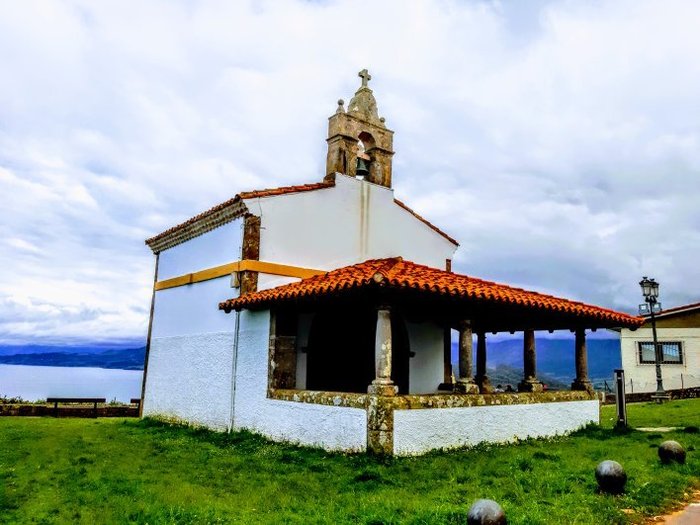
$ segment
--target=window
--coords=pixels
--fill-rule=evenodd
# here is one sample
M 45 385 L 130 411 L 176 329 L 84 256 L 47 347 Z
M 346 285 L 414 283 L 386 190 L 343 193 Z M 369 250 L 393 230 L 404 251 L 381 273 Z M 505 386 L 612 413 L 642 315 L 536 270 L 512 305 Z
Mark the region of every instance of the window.
M 662 364 L 683 364 L 683 355 L 681 342 L 660 342 L 658 343 L 662 350 Z M 639 342 L 639 364 L 655 364 L 655 355 L 653 342 Z

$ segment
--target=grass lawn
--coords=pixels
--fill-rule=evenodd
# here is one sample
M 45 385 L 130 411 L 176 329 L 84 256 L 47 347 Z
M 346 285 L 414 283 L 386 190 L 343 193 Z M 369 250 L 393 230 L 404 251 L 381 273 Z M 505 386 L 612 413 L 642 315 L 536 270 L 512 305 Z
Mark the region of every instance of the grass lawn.
M 360 455 L 329 454 L 319 450 L 274 444 L 249 433 L 222 434 L 133 419 L 106 419 L 0 418 L 0 523 L 188 523 L 393 524 L 397 523 L 424 524 L 465 523 L 465 513 L 475 499 L 485 497 L 497 500 L 505 509 L 510 524 L 600 524 L 635 523 L 679 500 L 691 486 L 700 486 L 700 433 L 676 431 L 662 435 L 638 432 L 618 433 L 608 427 L 615 407 L 603 407 L 602 427 L 590 427 L 569 437 L 550 440 L 530 440 L 507 446 L 486 446 L 420 457 L 382 460 Z M 700 426 L 700 400 L 686 400 L 658 406 L 645 404 L 629 407 L 630 422 L 637 426 Z M 618 497 L 597 494 L 594 471 L 597 462 L 614 458 L 626 468 L 629 478 L 626 494 Z M 656 447 L 664 439 L 674 439 L 687 446 L 688 460 L 684 466 L 659 464 Z

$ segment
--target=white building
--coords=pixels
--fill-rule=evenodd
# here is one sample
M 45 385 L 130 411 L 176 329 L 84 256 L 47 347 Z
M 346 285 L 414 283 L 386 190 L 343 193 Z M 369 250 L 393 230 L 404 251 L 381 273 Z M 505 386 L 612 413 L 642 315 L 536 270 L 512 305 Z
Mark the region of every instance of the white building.
M 637 326 L 642 320 L 617 312 L 454 274 L 449 267 L 458 243 L 395 198 L 392 188 L 392 133 L 378 115 L 367 72 L 362 71 L 362 84 L 345 110 L 342 100 L 329 122 L 327 167 L 324 182 L 244 193 L 146 241 L 157 257 L 142 404 L 143 414 L 177 419 L 221 430 L 250 429 L 272 438 L 335 450 L 370 451 L 394 454 L 415 454 L 438 448 L 566 433 L 598 419 L 598 402 L 587 378 L 585 329 Z M 535 329 L 576 330 L 576 373 L 571 392 L 544 392 L 536 376 Z M 517 394 L 492 394 L 486 372 L 486 333 L 515 330 L 524 332 L 525 371 Z M 450 360 L 450 329 L 460 332 L 460 365 L 455 385 Z M 477 334 L 476 374 L 472 369 L 472 332 Z
M 665 310 L 656 315 L 657 339 L 662 349 L 662 358 L 661 370 L 664 390 L 676 390 L 700 387 L 700 303 L 694 303 Z M 620 334 L 622 366 L 625 371 L 626 393 L 641 393 L 657 391 L 655 357 L 651 323 L 648 317 L 646 321 L 638 330 L 622 329 Z

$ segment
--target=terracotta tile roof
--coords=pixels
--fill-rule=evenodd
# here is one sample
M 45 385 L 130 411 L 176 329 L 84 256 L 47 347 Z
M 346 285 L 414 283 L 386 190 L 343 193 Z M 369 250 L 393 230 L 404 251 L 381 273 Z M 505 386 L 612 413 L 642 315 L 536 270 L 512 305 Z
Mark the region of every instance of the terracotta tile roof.
M 459 243 L 453 238 L 447 234 L 417 213 L 400 200 L 394 198 L 394 201 L 396 204 L 410 213 L 429 227 L 445 238 L 456 246 L 459 246 Z
M 293 283 L 244 295 L 238 298 L 230 299 L 219 304 L 219 308 L 228 312 L 245 308 L 262 308 L 281 301 L 330 295 L 346 290 L 382 286 L 395 289 L 421 290 L 427 293 L 455 299 L 474 300 L 507 305 L 519 305 L 525 308 L 567 314 L 573 317 L 581 317 L 611 325 L 637 327 L 644 323 L 643 319 L 620 312 L 569 300 L 449 272 L 413 263 L 399 257 L 395 258 L 369 260 L 358 264 L 341 268 Z
M 329 182 L 324 182 L 268 189 L 246 192 L 241 192 L 234 197 L 207 210 L 157 235 L 146 240 L 145 243 L 152 247 L 157 246 L 159 241 L 186 229 L 199 222 L 205 220 L 229 209 L 235 210 L 228 219 L 231 219 L 242 215 L 247 211 L 241 201 L 248 199 L 261 198 L 310 191 L 332 187 L 336 184 L 333 181 Z

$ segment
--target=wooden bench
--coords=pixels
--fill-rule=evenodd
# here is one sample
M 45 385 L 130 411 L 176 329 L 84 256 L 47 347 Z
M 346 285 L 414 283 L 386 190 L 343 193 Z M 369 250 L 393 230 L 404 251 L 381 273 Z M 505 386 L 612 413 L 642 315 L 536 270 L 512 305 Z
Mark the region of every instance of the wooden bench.
M 49 397 L 46 401 L 54 404 L 54 417 L 58 417 L 58 403 L 81 403 L 86 404 L 93 403 L 93 417 L 97 418 L 97 403 L 106 403 L 106 398 L 71 398 L 53 397 Z

